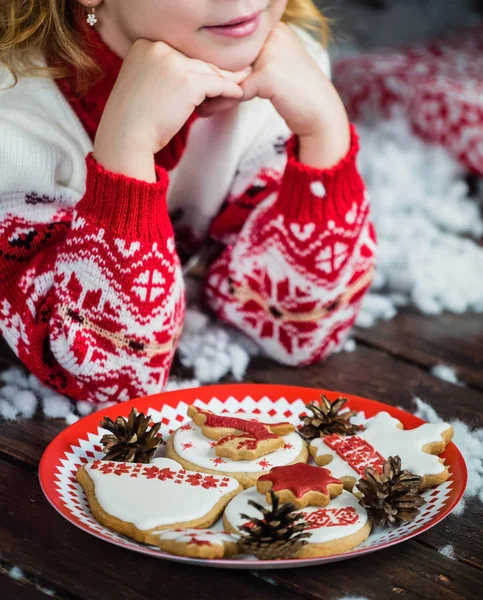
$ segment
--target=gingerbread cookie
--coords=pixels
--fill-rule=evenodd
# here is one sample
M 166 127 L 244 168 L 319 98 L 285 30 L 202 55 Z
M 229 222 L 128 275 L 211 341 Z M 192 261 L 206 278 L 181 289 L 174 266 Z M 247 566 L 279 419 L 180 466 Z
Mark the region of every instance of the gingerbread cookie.
M 97 460 L 86 464 L 79 469 L 76 476 L 85 492 L 93 515 L 101 524 L 121 534 L 132 538 L 140 542 L 146 542 L 147 538 L 157 530 L 185 527 L 208 527 L 216 521 L 226 505 L 242 488 L 236 480 L 229 477 L 208 475 L 196 472 L 187 472 L 181 465 L 170 459 L 156 458 L 149 465 L 137 463 L 117 462 Z
M 449 476 L 448 470 L 438 456 L 451 440 L 453 433 L 452 426 L 446 423 L 438 424 L 424 424 L 414 429 L 405 430 L 400 422 L 385 412 L 381 412 L 366 422 L 365 430 L 356 435 L 350 436 L 330 435 L 313 440 L 310 445 L 310 452 L 319 466 L 328 465 L 332 474 L 343 481 L 345 489 L 352 490 L 356 482 L 364 473 L 364 467 L 370 466 L 380 473 L 385 461 L 391 456 L 399 455 L 402 462 L 402 468 L 422 477 L 421 490 L 445 482 Z
M 284 446 L 284 441 L 281 436 L 286 435 L 294 431 L 295 427 L 288 422 L 266 423 L 241 417 L 230 417 L 223 415 L 218 415 L 191 405 L 188 409 L 188 415 L 196 424 L 200 426 L 203 434 L 207 437 L 218 441 L 214 447 L 217 456 L 227 457 L 233 460 L 251 460 L 259 458 Z
M 238 539 L 232 535 L 226 533 L 204 529 L 172 529 L 155 532 L 149 536 L 146 541 L 149 544 L 158 546 L 163 551 L 181 556 L 196 558 L 211 559 L 237 556 L 239 552 Z
M 187 469 L 234 477 L 245 487 L 255 485 L 258 477 L 264 473 L 269 472 L 271 468 L 300 462 L 306 462 L 308 458 L 308 449 L 301 437 L 294 431 L 278 438 L 284 443 L 282 447 L 259 458 L 249 460 L 245 459 L 235 460 L 228 457 L 218 456 L 216 448 L 220 438 L 216 439 L 208 437 L 204 434 L 201 426 L 192 421 L 181 426 L 168 440 L 166 450 L 167 456 L 177 461 Z M 279 426 L 292 425 L 285 423 L 269 423 L 269 417 L 260 417 L 256 415 L 243 414 L 242 416 L 223 415 L 218 419 L 210 418 L 209 423 L 215 423 L 215 430 L 222 422 L 224 431 L 229 436 L 245 431 L 239 428 L 250 428 L 251 432 L 259 432 L 258 425 L 280 431 Z M 209 435 L 216 435 L 212 430 Z
M 329 470 L 304 463 L 298 463 L 291 465 L 273 468 L 269 473 L 261 476 L 257 482 L 257 491 L 266 495 L 267 502 L 271 503 L 270 490 L 276 492 L 281 503 L 291 503 L 297 508 L 304 508 L 308 506 L 327 506 L 331 499 L 342 493 L 343 487 L 342 482 L 332 476 Z
M 306 524 L 304 531 L 308 533 L 307 544 L 303 545 L 296 551 L 295 558 L 307 558 L 327 556 L 343 553 L 356 547 L 366 540 L 370 532 L 371 528 L 367 512 L 358 502 L 357 498 L 352 494 L 344 490 L 340 495 L 333 499 L 327 507 L 307 507 L 300 511 Z M 250 526 L 250 521 L 246 516 L 257 519 L 262 516 L 261 512 L 249 503 L 254 502 L 266 508 L 270 506 L 265 497 L 253 487 L 244 491 L 231 500 L 226 508 L 223 519 L 224 530 L 240 535 L 242 525 Z

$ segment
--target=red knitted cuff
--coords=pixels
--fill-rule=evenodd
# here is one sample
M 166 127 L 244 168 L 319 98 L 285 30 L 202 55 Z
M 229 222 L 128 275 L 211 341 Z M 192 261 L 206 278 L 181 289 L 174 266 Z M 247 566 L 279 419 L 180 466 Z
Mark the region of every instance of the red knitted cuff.
M 153 184 L 108 171 L 95 160 L 91 152 L 86 158 L 87 170 L 86 192 L 84 196 L 76 206 L 77 213 L 91 222 L 95 222 L 97 226 L 102 227 L 122 237 L 150 242 L 172 236 L 173 232 L 166 205 L 166 195 L 169 182 L 168 173 L 163 169 L 156 166 L 157 182 Z
M 317 169 L 306 165 L 298 161 L 298 138 L 294 136 L 287 144 L 288 161 L 283 178 L 279 195 L 275 208 L 291 220 L 325 223 L 335 216 L 343 214 L 351 209 L 354 200 L 363 198 L 364 184 L 358 171 L 356 161 L 359 148 L 359 141 L 355 127 L 351 125 L 351 146 L 346 156 L 336 165 L 329 169 Z

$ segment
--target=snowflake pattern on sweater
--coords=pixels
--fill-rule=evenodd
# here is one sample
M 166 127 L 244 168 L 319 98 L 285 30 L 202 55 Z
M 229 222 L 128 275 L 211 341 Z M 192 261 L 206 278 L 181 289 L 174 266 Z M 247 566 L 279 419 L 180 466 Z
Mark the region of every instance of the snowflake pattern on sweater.
M 320 360 L 340 346 L 356 317 L 362 296 L 372 281 L 374 258 L 374 232 L 369 220 L 367 196 L 355 164 L 358 147 L 357 137 L 353 128 L 351 148 L 346 158 L 333 169 L 322 171 L 306 167 L 297 161 L 295 139 L 288 144 L 288 160 L 284 171 L 261 169 L 245 193 L 232 199 L 223 213 L 215 220 L 211 232 L 223 242 L 226 229 L 226 249 L 209 270 L 206 288 L 207 301 L 222 320 L 238 327 L 253 338 L 269 356 L 289 365 L 302 365 Z M 236 238 L 229 225 L 230 213 L 236 213 L 250 201 L 256 208 L 251 209 Z
M 24 130 L 18 126 L 15 96 L 6 99 L 0 117 L 0 332 L 28 368 L 47 385 L 75 399 L 95 402 L 120 401 L 161 391 L 166 382 L 183 323 L 185 304 L 183 280 L 178 248 L 181 243 L 186 257 L 209 235 L 223 248 L 208 270 L 205 285 L 206 302 L 220 318 L 250 335 L 268 355 L 286 364 L 301 365 L 317 361 L 334 351 L 344 340 L 355 319 L 363 294 L 371 284 L 376 246 L 365 189 L 356 167 L 358 140 L 353 128 L 350 153 L 331 170 L 316 170 L 297 161 L 297 142 L 280 123 L 240 155 L 224 202 L 196 211 L 173 207 L 181 216 L 174 232 L 168 210 L 171 175 L 190 147 L 190 123 L 156 159 L 157 183 L 151 184 L 109 172 L 96 162 L 91 152 L 93 136 L 121 63 L 98 39 L 95 48 L 100 61 L 108 68 L 107 79 L 94 85 L 83 100 L 73 97 L 68 79 L 57 84 L 71 106 L 58 104 L 57 112 L 77 117 L 86 149 L 76 149 L 76 156 L 86 155 L 84 189 L 80 167 L 77 184 L 72 183 L 77 166 L 72 148 L 61 151 L 61 133 Z M 24 150 L 26 154 L 42 143 L 43 155 L 34 159 L 42 165 L 35 174 L 23 173 L 13 155 Z M 183 214 L 198 220 L 191 226 Z

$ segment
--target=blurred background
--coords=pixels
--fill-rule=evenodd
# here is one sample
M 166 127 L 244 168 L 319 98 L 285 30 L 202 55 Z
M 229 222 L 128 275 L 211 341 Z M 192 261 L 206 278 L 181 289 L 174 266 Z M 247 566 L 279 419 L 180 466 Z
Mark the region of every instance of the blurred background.
M 433 37 L 437 37 L 452 32 L 461 31 L 480 22 L 483 11 L 483 0 L 314 0 L 325 15 L 333 20 L 333 33 L 336 41 L 340 43 L 353 44 L 365 49 L 369 49 L 386 45 L 392 46 L 400 44 L 418 42 Z

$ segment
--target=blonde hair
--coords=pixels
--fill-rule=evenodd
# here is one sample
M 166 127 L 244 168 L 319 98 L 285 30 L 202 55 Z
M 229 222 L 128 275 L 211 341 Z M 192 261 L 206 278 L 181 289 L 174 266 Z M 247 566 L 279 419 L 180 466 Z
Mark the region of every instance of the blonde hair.
M 287 23 L 292 23 L 300 26 L 312 32 L 322 45 L 327 45 L 329 38 L 329 20 L 323 16 L 312 0 L 288 0 L 286 10 L 282 20 Z
M 86 48 L 80 43 L 76 25 L 79 19 L 85 19 L 85 12 L 80 3 L 63 0 L 3 0 L 0 9 L 0 64 L 10 70 L 16 82 L 19 75 L 32 76 L 48 76 L 54 79 L 64 77 L 69 73 L 69 67 L 74 67 L 78 75 L 77 91 L 84 91 L 93 77 L 100 74 L 100 70 Z M 296 24 L 313 32 L 324 45 L 328 39 L 328 23 L 318 10 L 312 0 L 288 0 L 286 11 L 283 17 L 283 22 Z M 38 57 L 42 54 L 47 60 L 49 67 L 39 65 Z

